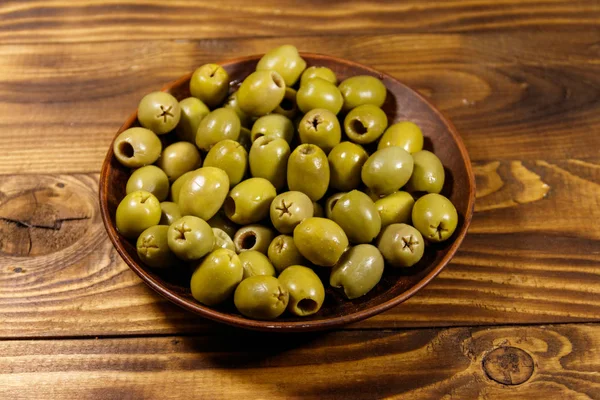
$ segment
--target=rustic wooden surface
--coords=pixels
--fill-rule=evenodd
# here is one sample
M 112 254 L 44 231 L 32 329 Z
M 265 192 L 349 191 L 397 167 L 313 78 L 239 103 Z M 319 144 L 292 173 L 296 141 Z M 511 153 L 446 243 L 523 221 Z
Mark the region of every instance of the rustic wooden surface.
M 68 399 L 189 398 L 190 392 L 200 398 L 367 398 L 400 396 L 429 399 L 600 399 L 600 113 L 600 1 L 452 1 L 248 2 L 168 1 L 4 1 L 0 3 L 0 360 L 0 399 Z M 143 94 L 156 89 L 205 62 L 261 52 L 282 43 L 292 43 L 304 51 L 325 53 L 368 64 L 399 78 L 431 99 L 457 126 L 473 159 L 477 177 L 477 207 L 469 234 L 451 265 L 421 293 L 386 313 L 331 333 L 279 337 L 243 332 L 204 321 L 177 308 L 155 295 L 123 264 L 107 240 L 96 203 L 98 172 L 109 141 Z

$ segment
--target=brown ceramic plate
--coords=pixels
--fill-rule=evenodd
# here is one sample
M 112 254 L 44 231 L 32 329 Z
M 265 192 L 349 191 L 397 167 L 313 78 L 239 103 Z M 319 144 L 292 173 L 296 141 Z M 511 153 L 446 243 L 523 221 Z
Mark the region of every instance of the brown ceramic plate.
M 472 217 L 475 198 L 474 176 L 467 152 L 460 137 L 451 123 L 443 117 L 439 111 L 419 94 L 390 76 L 353 62 L 323 55 L 303 53 L 302 57 L 307 61 L 308 65 L 325 66 L 333 70 L 340 80 L 357 75 L 372 75 L 382 80 L 388 90 L 387 100 L 383 107 L 391 123 L 403 120 L 413 121 L 421 127 L 426 138 L 425 148 L 434 151 L 446 167 L 446 184 L 442 193 L 451 199 L 459 213 L 459 224 L 452 238 L 444 243 L 428 246 L 424 258 L 411 269 L 399 269 L 387 268 L 381 281 L 373 290 L 363 297 L 350 301 L 329 287 L 325 302 L 318 313 L 307 318 L 298 318 L 286 314 L 275 321 L 260 321 L 248 319 L 237 313 L 231 302 L 220 307 L 212 308 L 201 305 L 192 298 L 189 287 L 189 272 L 184 270 L 168 273 L 155 271 L 141 263 L 136 253 L 135 243 L 128 241 L 117 233 L 115 226 L 115 212 L 120 200 L 124 197 L 126 182 L 130 174 L 129 169 L 122 166 L 114 156 L 111 143 L 102 168 L 100 180 L 100 201 L 102 218 L 109 236 L 118 252 L 129 266 L 134 271 L 153 289 L 177 305 L 209 319 L 240 327 L 259 330 L 286 331 L 309 331 L 333 328 L 373 316 L 401 303 L 416 293 L 435 277 L 451 260 L 465 236 Z M 241 81 L 252 72 L 261 56 L 255 55 L 221 63 L 232 79 L 232 88 L 236 88 Z M 180 100 L 190 96 L 188 85 L 191 73 L 162 88 Z M 116 134 L 138 124 L 135 111 Z

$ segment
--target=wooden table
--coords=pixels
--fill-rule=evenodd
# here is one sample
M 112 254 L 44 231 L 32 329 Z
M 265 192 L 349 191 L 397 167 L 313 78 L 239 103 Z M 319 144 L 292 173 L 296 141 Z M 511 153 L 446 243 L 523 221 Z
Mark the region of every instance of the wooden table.
M 317 398 L 350 399 L 396 396 L 419 399 L 600 399 L 600 2 L 555 0 L 322 2 L 316 1 L 195 1 L 2 0 L 0 7 L 0 399 L 36 399 Z M 367 64 L 399 78 L 431 99 L 455 124 L 467 144 L 477 175 L 477 210 L 467 238 L 449 267 L 422 292 L 391 311 L 332 333 L 277 336 L 236 330 L 203 320 L 168 303 L 148 289 L 117 255 L 104 232 L 97 205 L 98 173 L 110 139 L 145 94 L 207 62 L 262 52 L 287 42 L 304 51 L 325 53 Z

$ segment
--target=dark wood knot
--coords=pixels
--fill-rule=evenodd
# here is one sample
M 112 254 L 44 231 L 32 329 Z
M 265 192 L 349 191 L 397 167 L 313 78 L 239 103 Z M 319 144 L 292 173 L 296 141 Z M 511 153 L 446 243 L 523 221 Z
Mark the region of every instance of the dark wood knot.
M 483 369 L 489 378 L 499 383 L 506 385 L 518 385 L 524 383 L 532 376 L 534 369 L 534 362 L 531 356 L 523 350 L 518 348 L 517 347 L 501 347 L 492 351 L 485 356 L 482 363 Z

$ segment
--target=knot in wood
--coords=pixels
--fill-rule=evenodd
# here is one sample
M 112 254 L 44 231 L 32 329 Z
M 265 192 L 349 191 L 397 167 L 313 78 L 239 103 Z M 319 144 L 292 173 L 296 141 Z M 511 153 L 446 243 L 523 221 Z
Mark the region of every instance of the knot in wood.
M 508 346 L 510 347 L 501 347 L 494 350 L 489 353 L 484 357 L 482 365 L 484 371 L 489 378 L 499 383 L 506 385 L 518 385 L 524 383 L 532 376 L 534 369 L 534 363 L 532 358 L 528 353 L 521 349 Z

